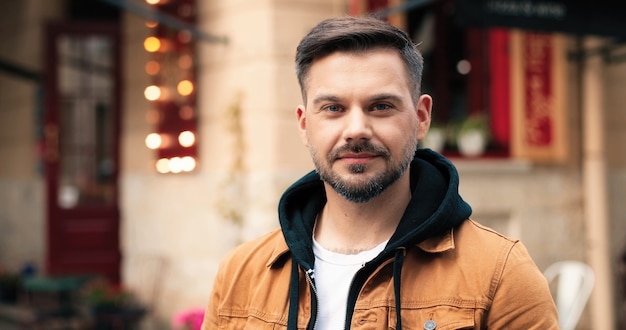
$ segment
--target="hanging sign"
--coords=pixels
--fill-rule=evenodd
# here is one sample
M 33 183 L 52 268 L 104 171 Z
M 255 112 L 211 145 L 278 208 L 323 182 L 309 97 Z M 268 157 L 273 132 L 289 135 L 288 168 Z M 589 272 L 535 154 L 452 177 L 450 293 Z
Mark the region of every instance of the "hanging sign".
M 512 142 L 511 149 L 513 157 L 527 159 L 540 162 L 564 162 L 567 156 L 566 137 L 567 126 L 564 89 L 566 84 L 565 58 L 566 54 L 563 37 L 555 34 L 532 32 L 511 31 L 511 76 Z

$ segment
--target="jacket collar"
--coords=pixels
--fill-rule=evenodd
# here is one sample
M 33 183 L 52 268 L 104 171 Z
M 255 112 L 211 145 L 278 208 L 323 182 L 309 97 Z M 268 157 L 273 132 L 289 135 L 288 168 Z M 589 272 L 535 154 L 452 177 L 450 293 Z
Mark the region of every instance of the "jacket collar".
M 424 251 L 430 253 L 439 253 L 451 250 L 455 248 L 453 230 L 452 228 L 442 235 L 432 237 L 425 240 L 417 244 L 418 247 Z
M 273 247 L 272 252 L 268 261 L 266 264 L 266 267 L 271 267 L 283 256 L 288 252 L 289 252 L 289 248 L 286 243 L 283 237 L 281 236 L 282 239 L 276 239 Z

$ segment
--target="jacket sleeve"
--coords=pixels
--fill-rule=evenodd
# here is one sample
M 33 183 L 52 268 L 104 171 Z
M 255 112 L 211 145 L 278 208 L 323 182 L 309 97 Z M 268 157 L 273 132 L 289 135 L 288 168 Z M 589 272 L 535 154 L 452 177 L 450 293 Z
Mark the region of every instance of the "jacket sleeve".
M 493 302 L 487 317 L 488 329 L 540 329 L 544 330 L 551 329 L 559 329 L 557 311 L 546 279 L 540 271 L 521 242 L 517 242 L 511 249 L 500 276 L 496 275 L 494 279 L 495 288 Z
M 204 316 L 203 324 L 202 325 L 201 330 L 210 330 L 218 328 L 218 314 L 219 306 L 223 296 L 222 290 L 224 290 L 224 281 L 225 265 L 227 258 L 222 262 L 219 268 L 218 272 L 214 280 L 213 284 L 213 288 L 211 293 L 209 297 L 209 301 Z

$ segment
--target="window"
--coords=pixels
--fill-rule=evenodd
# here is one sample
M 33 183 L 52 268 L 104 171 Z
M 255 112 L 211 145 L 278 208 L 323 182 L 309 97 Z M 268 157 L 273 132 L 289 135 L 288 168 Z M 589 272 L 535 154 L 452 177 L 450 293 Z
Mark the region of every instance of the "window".
M 509 81 L 507 32 L 503 30 L 497 29 L 467 28 L 457 24 L 454 4 L 450 1 L 437 1 L 429 5 L 412 9 L 407 12 L 406 29 L 423 53 L 425 62 L 422 91 L 433 96 L 433 117 L 432 136 L 442 129 L 443 140 L 439 140 L 442 144 L 436 145 L 431 135 L 425 142 L 425 146 L 437 149 L 450 156 L 469 155 L 504 157 L 508 156 L 510 138 L 508 85 Z M 466 144 L 459 141 L 460 134 L 470 128 L 481 129 L 487 138 L 484 151 L 476 150 L 466 153 L 460 149 Z

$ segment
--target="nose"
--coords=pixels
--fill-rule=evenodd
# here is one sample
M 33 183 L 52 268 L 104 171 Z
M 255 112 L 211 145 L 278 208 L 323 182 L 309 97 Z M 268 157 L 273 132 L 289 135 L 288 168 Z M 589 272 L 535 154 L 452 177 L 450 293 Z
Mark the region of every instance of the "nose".
M 349 141 L 369 140 L 372 135 L 372 126 L 371 120 L 372 120 L 365 110 L 359 107 L 354 107 L 349 110 L 347 114 L 344 118 L 345 119 L 344 136 L 344 140 Z

